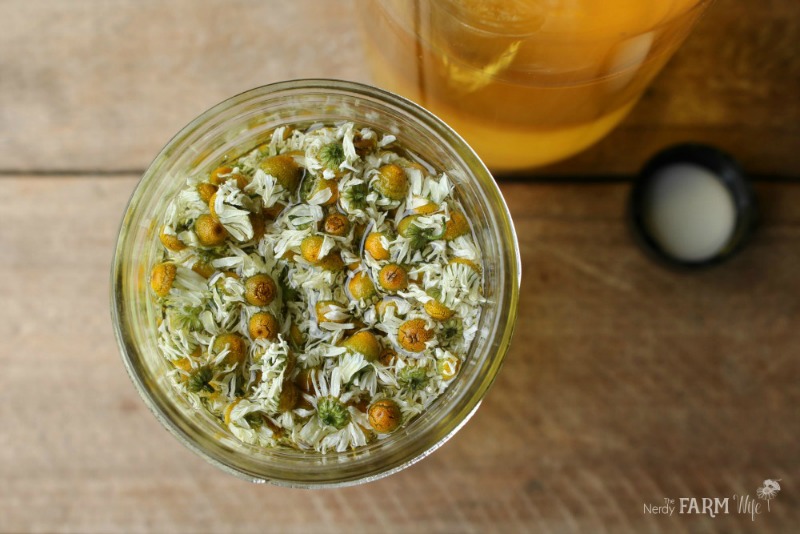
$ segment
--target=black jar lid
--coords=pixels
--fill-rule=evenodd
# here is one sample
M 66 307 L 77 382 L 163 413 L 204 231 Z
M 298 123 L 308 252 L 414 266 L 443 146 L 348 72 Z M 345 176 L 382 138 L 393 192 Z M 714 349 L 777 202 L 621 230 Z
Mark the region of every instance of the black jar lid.
M 693 269 L 719 264 L 732 256 L 741 249 L 753 230 L 757 213 L 755 197 L 745 174 L 735 160 L 723 151 L 707 145 L 688 143 L 672 146 L 658 153 L 646 163 L 635 181 L 631 192 L 628 211 L 629 219 L 636 240 L 650 256 L 672 267 Z

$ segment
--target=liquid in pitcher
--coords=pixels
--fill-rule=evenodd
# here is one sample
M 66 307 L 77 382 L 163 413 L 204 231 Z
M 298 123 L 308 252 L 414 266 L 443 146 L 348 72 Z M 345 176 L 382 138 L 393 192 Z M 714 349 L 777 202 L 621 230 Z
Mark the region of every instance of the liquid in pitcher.
M 376 83 L 412 99 L 441 117 L 470 143 L 493 171 L 502 172 L 523 170 L 551 163 L 575 154 L 599 140 L 627 115 L 646 87 L 687 35 L 689 28 L 709 2 L 705 0 L 372 0 L 360 4 L 367 51 Z

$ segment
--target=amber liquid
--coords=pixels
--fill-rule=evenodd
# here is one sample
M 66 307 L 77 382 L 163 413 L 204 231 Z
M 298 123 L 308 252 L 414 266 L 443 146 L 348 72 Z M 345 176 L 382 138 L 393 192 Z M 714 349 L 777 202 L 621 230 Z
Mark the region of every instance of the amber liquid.
M 494 172 L 518 171 L 548 164 L 575 154 L 602 138 L 627 115 L 646 87 L 683 40 L 695 19 L 709 2 L 702 0 L 373 0 L 363 5 L 362 17 L 367 50 L 376 83 L 412 99 L 438 115 L 465 138 Z

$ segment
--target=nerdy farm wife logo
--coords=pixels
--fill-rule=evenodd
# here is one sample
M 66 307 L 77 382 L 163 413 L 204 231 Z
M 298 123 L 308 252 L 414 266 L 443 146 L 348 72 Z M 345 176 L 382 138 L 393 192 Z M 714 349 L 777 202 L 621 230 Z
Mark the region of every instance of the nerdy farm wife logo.
M 671 516 L 676 513 L 680 515 L 707 515 L 712 518 L 722 514 L 745 514 L 750 516 L 751 520 L 755 521 L 756 516 L 765 512 L 763 505 L 766 500 L 766 512 L 771 512 L 770 501 L 776 498 L 781 489 L 779 480 L 767 479 L 755 490 L 756 498 L 748 494 L 742 495 L 735 494 L 731 497 L 713 498 L 680 497 L 676 499 L 664 498 L 662 503 L 658 504 L 645 503 L 643 513 L 647 514 Z

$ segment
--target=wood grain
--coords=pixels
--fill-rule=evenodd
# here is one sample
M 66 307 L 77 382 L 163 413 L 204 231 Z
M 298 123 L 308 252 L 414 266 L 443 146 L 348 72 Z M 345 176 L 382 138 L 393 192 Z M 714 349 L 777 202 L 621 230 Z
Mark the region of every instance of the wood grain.
M 103 0 L 36 0 L 4 0 L 0 5 L 4 29 L 0 37 L 0 169 L 57 170 L 82 169 L 108 171 L 145 168 L 160 149 L 177 131 L 199 114 L 224 99 L 257 86 L 286 79 L 332 77 L 366 81 L 359 38 L 354 26 L 352 1 L 331 2 L 315 0 L 285 2 L 264 0 L 117 0 L 111 3 Z
M 109 267 L 118 224 L 137 177 L 45 177 L 0 179 L 5 196 L 0 215 L 0 338 L 0 481 L 0 532 L 577 532 L 790 532 L 800 527 L 800 361 L 798 355 L 800 324 L 800 184 L 760 184 L 757 188 L 763 212 L 762 225 L 749 246 L 728 263 L 699 274 L 674 273 L 650 262 L 632 244 L 622 221 L 627 185 L 508 184 L 502 187 L 517 226 L 524 269 L 519 322 L 512 349 L 498 379 L 476 416 L 448 443 L 424 461 L 387 479 L 356 488 L 312 492 L 246 484 L 207 465 L 163 430 L 138 397 L 116 352 L 108 310 Z M 644 503 L 662 504 L 663 498 L 752 496 L 765 478 L 781 478 L 781 493 L 755 521 L 733 512 L 713 518 L 697 514 L 666 517 L 643 514 Z
M 292 2 L 260 0 L 118 0 L 111 2 L 100 0 L 5 0 L 0 3 L 0 157 L 0 171 L 141 171 L 170 137 L 203 110 L 236 93 L 266 83 L 300 77 L 331 77 L 369 81 L 355 17 L 358 1 L 297 0 Z M 654 151 L 674 142 L 693 140 L 716 144 L 736 155 L 750 173 L 795 177 L 800 175 L 800 59 L 800 3 L 795 0 L 718 0 L 626 121 L 602 143 L 573 159 L 540 172 L 553 175 L 633 174 Z

